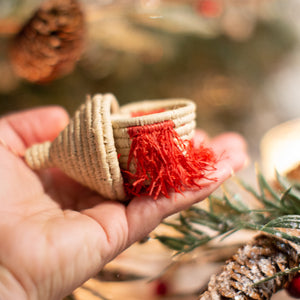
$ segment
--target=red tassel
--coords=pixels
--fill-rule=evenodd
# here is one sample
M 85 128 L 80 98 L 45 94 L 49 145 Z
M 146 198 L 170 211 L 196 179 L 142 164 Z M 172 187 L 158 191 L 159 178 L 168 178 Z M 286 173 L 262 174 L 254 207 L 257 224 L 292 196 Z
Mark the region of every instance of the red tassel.
M 156 200 L 160 194 L 169 197 L 169 191 L 183 192 L 186 188 L 201 187 L 197 181 L 204 178 L 214 180 L 216 179 L 206 177 L 206 172 L 213 169 L 216 162 L 216 156 L 212 150 L 203 146 L 196 150 L 191 141 L 183 141 L 174 129 L 174 125 L 173 121 L 164 121 L 166 122 L 143 126 L 137 126 L 128 128 L 129 135 L 132 141 L 128 161 L 127 170 L 132 162 L 135 164 L 135 174 L 124 170 L 123 173 L 125 184 L 125 190 L 129 196 L 150 195 Z

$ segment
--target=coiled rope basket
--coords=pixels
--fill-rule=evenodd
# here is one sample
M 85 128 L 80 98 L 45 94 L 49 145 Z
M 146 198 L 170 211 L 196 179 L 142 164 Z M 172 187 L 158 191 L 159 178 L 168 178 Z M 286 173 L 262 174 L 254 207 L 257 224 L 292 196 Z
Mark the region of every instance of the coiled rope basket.
M 157 161 L 161 164 L 168 165 L 164 158 L 158 157 L 161 149 L 165 150 L 166 144 L 154 145 L 153 132 L 158 136 L 165 136 L 166 129 L 170 124 L 172 132 L 171 138 L 173 147 L 185 157 L 185 141 L 191 140 L 196 125 L 195 120 L 195 113 L 196 107 L 193 101 L 184 99 L 156 100 L 133 103 L 120 107 L 115 97 L 111 94 L 98 94 L 92 97 L 88 97 L 85 103 L 81 105 L 67 126 L 54 141 L 34 145 L 25 152 L 25 160 L 30 167 L 35 170 L 54 167 L 58 167 L 67 175 L 83 185 L 88 187 L 108 199 L 123 201 L 129 198 L 128 187 L 136 186 L 138 181 L 142 181 L 142 187 L 149 186 L 149 182 L 152 181 L 151 191 L 147 190 L 149 195 L 156 197 L 164 190 L 156 188 L 157 184 L 156 180 L 163 172 L 159 170 L 153 170 L 150 160 Z M 140 159 L 143 168 L 146 161 L 152 170 L 143 170 L 145 174 L 144 179 L 133 177 L 138 168 L 136 155 L 139 148 L 145 152 Z M 149 145 L 137 146 L 141 138 L 151 135 Z M 149 177 L 154 171 L 158 173 L 153 178 Z M 166 138 L 159 141 L 159 143 L 165 143 Z M 149 147 L 153 150 L 142 149 Z M 135 143 L 135 149 L 131 148 Z

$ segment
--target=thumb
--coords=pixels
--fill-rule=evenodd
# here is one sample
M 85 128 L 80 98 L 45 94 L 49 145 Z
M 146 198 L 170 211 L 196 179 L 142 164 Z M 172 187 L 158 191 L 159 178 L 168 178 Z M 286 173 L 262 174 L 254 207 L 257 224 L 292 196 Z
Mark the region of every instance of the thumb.
M 46 141 L 52 141 L 59 133 L 67 125 L 69 118 L 66 112 L 63 108 L 57 106 L 47 107 L 33 109 L 7 115 L 0 119 L 0 140 L 19 154 L 22 155 L 28 147 L 35 143 L 40 143 Z

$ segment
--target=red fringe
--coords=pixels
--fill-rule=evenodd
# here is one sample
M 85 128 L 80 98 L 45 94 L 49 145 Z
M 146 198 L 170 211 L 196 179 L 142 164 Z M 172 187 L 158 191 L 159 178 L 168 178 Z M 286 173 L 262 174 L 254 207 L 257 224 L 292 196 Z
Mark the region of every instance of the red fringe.
M 217 160 L 214 152 L 209 148 L 202 146 L 198 149 L 195 149 L 191 141 L 183 141 L 174 129 L 174 125 L 173 121 L 167 121 L 151 125 L 131 127 L 127 130 L 132 141 L 128 161 L 127 170 L 123 170 L 124 184 L 127 193 L 129 197 L 143 195 L 147 195 L 151 196 L 156 200 L 160 194 L 169 197 L 169 191 L 183 192 L 186 188 L 201 187 L 198 180 L 203 179 L 216 180 L 213 178 L 208 178 L 205 173 L 209 170 L 213 170 Z M 135 173 L 129 172 L 129 165 L 133 162 L 136 168 Z

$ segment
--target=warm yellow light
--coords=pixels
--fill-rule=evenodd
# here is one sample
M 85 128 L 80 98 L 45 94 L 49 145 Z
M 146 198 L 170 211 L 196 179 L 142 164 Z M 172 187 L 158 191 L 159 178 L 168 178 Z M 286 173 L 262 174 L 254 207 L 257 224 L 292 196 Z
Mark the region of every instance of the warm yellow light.
M 275 174 L 276 169 L 280 174 L 284 174 L 290 171 L 299 165 L 300 161 L 300 119 L 295 119 L 279 125 L 273 128 L 264 135 L 261 142 L 261 158 L 265 176 L 268 178 L 273 178 Z

